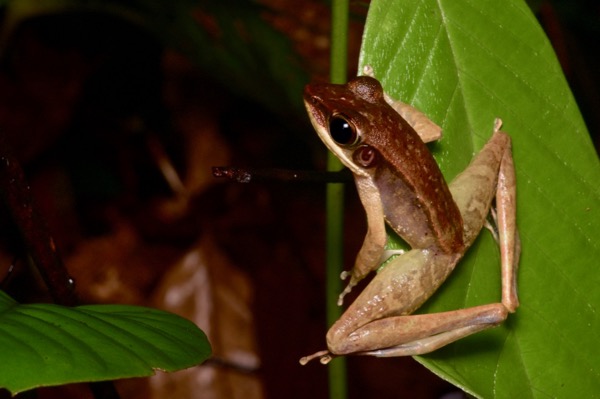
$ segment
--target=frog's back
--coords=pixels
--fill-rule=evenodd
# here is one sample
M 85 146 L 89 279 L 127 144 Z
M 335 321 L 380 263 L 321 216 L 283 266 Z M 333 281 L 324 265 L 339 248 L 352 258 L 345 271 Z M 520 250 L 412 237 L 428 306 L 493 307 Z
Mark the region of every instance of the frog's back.
M 379 166 L 375 175 L 376 183 L 380 191 L 388 224 L 414 248 L 425 248 L 437 246 L 447 253 L 459 252 L 463 247 L 463 225 L 460 212 L 454 201 L 443 176 L 435 160 L 418 135 L 407 122 L 390 107 L 389 108 L 393 114 L 388 117 L 390 125 L 382 126 L 383 131 L 377 136 L 381 141 L 378 145 L 385 163 Z

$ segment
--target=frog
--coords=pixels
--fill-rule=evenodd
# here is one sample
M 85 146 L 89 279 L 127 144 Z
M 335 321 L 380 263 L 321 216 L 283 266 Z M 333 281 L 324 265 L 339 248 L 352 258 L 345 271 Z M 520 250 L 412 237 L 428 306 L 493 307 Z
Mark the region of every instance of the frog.
M 359 198 L 366 212 L 367 232 L 351 271 L 343 272 L 341 278 L 350 280 L 337 301 L 340 306 L 345 296 L 362 280 L 376 270 L 374 276 L 328 331 L 326 335 L 327 348 L 299 360 L 304 365 L 315 358 L 325 365 L 336 356 L 363 355 L 382 357 L 413 356 L 426 354 L 472 334 L 500 325 L 518 308 L 517 275 L 521 246 L 516 220 L 516 180 L 511 137 L 502 130 L 502 119 L 494 118 L 492 136 L 463 172 L 448 184 L 426 143 L 442 138 L 442 129 L 414 106 L 392 99 L 374 76 L 370 67 L 366 67 L 363 74 L 344 84 L 310 83 L 304 89 L 304 103 L 311 123 L 322 142 L 352 172 Z M 491 230 L 500 250 L 501 301 L 494 303 L 429 314 L 413 314 L 433 295 L 452 272 L 485 226 Z M 388 239 L 386 224 L 411 247 L 406 251 L 386 250 Z

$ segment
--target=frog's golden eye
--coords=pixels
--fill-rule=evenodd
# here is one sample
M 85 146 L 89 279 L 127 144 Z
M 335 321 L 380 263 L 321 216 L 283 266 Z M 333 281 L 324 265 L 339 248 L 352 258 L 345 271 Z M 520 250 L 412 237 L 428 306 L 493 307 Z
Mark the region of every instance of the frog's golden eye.
M 359 142 L 360 137 L 354 125 L 348 121 L 346 117 L 338 114 L 331 117 L 329 121 L 329 132 L 333 140 L 338 144 L 344 146 L 353 146 Z

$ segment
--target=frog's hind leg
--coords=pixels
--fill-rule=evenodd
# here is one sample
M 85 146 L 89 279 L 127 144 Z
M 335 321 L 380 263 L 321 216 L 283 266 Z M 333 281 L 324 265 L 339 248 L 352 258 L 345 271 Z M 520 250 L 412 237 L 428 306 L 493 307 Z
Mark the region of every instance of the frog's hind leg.
M 514 312 L 519 305 L 516 279 L 520 250 L 520 242 L 516 224 L 516 179 L 511 147 L 511 136 L 499 130 L 502 124 L 501 119 L 496 119 L 493 136 L 471 163 L 465 171 L 455 178 L 449 187 L 462 215 L 465 230 L 464 239 L 466 245 L 470 246 L 477 236 L 487 218 L 487 214 L 491 211 L 497 225 L 497 240 L 500 246 L 501 260 L 502 290 L 502 302 L 509 312 Z M 491 204 L 494 197 L 496 207 L 495 212 L 491 208 Z
M 505 149 L 500 166 L 496 194 L 496 223 L 498 228 L 499 242 L 501 255 L 502 277 L 502 302 L 510 312 L 514 312 L 519 305 L 516 278 L 521 248 L 520 239 L 517 228 L 516 221 L 516 180 L 510 141 Z
M 382 357 L 410 356 L 419 355 L 431 352 L 457 340 L 480 331 L 497 326 L 507 318 L 508 312 L 506 308 L 499 303 L 485 305 L 452 311 L 430 314 L 411 315 L 391 317 L 374 321 L 352 333 L 344 343 L 337 348 L 329 348 L 333 353 L 340 354 L 349 353 Z

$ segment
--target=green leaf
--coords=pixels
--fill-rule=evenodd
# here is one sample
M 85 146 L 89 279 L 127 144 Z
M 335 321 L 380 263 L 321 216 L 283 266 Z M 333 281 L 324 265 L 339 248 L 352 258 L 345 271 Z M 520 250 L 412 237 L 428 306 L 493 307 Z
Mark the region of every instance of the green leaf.
M 518 182 L 518 220 L 522 243 L 519 277 L 520 308 L 500 327 L 468 337 L 431 354 L 416 359 L 439 375 L 474 395 L 487 398 L 592 397 L 600 393 L 600 345 L 596 342 L 599 330 L 600 276 L 596 266 L 600 257 L 600 165 L 582 118 L 548 40 L 524 1 L 462 0 L 372 0 L 366 26 L 360 64 L 373 66 L 375 73 L 392 96 L 417 106 L 444 128 L 444 139 L 431 147 L 446 177 L 450 179 L 463 169 L 491 135 L 494 118 L 501 117 L 504 122 L 503 130 L 511 134 Z M 484 231 L 450 278 L 421 311 L 428 313 L 495 302 L 500 299 L 499 260 L 498 249 L 489 232 Z
M 37 387 L 145 376 L 153 375 L 153 370 L 174 371 L 199 364 L 210 355 L 211 349 L 205 334 L 191 322 L 176 315 L 154 309 L 121 305 L 96 305 L 71 308 L 50 304 L 20 305 L 0 290 L 0 388 L 6 388 L 14 394 Z

